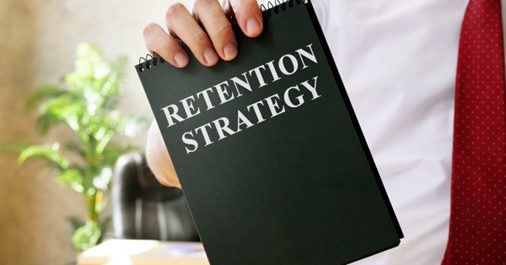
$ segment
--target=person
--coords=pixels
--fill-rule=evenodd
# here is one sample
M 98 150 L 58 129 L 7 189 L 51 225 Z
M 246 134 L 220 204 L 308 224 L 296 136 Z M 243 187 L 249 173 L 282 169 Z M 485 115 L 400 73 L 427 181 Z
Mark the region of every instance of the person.
M 312 0 L 316 13 L 381 176 L 405 235 L 399 247 L 378 254 L 353 263 L 363 265 L 425 265 L 440 264 L 448 241 L 450 210 L 450 190 L 454 99 L 459 33 L 468 0 L 443 1 L 437 0 L 412 1 L 392 0 L 368 0 L 356 1 L 334 0 Z M 144 38 L 148 50 L 158 54 L 175 67 L 183 67 L 188 64 L 189 57 L 180 46 L 178 39 L 185 43 L 199 62 L 212 68 L 219 60 L 232 61 L 239 51 L 228 17 L 234 15 L 243 35 L 254 38 L 262 33 L 262 16 L 256 0 L 232 0 L 219 2 L 215 0 L 196 0 L 190 12 L 180 3 L 171 5 L 166 12 L 167 30 L 156 24 L 148 24 L 144 30 Z M 153 123 L 149 131 L 146 151 L 149 165 L 161 183 L 171 186 L 180 186 L 178 178 L 157 126 Z

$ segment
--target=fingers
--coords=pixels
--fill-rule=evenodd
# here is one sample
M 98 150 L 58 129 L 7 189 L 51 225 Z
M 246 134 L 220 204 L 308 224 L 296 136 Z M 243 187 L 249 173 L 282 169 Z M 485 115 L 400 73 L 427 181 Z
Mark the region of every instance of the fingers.
M 223 9 L 226 16 L 229 17 L 233 16 L 233 12 L 232 7 L 229 0 L 220 0 L 220 4 L 222 8 Z
M 195 0 L 194 10 L 195 14 L 201 22 L 208 34 L 211 40 L 215 50 L 223 60 L 229 61 L 236 57 L 237 53 L 237 45 L 232 27 L 224 12 L 222 7 L 218 1 L 214 0 Z
M 263 21 L 261 11 L 259 6 L 256 0 L 230 0 L 231 5 L 237 21 L 241 29 L 245 35 L 252 38 L 256 37 L 260 35 L 263 29 Z
M 171 64 L 176 67 L 181 68 L 187 65 L 189 60 L 187 55 L 178 42 L 174 37 L 168 34 L 157 24 L 153 23 L 147 25 L 144 29 L 143 33 L 145 42 L 147 48 L 150 52 L 154 52 L 162 57 Z
M 188 46 L 199 62 L 206 66 L 213 66 L 218 62 L 219 58 L 208 36 L 200 26 L 195 19 L 182 4 L 178 3 L 171 6 L 166 13 L 166 20 L 169 28 L 175 34 Z
M 237 42 L 228 17 L 234 14 L 239 26 L 247 37 L 256 37 L 260 35 L 263 29 L 263 21 L 260 9 L 256 0 L 232 0 L 228 1 L 206 0 L 196 0 L 193 9 L 201 24 L 201 26 L 197 21 L 181 3 L 174 4 L 166 11 L 166 21 L 169 34 L 157 24 L 148 24 L 144 30 L 144 37 L 147 48 L 151 52 L 155 52 L 171 64 L 181 68 L 188 64 L 189 58 L 185 51 L 178 42 L 177 37 L 186 44 L 200 63 L 206 66 L 213 66 L 221 59 L 229 61 L 235 58 L 237 54 Z

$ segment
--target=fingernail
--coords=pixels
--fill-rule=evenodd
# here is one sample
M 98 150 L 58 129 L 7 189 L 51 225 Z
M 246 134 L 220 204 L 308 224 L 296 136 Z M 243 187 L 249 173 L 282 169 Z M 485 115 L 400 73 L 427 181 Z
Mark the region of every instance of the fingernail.
M 229 44 L 225 46 L 223 53 L 226 60 L 230 60 L 234 58 L 237 54 L 237 48 L 235 43 L 229 43 Z
M 188 57 L 185 55 L 179 52 L 177 52 L 174 57 L 175 63 L 176 61 L 177 66 L 182 67 L 184 67 L 188 62 Z
M 218 56 L 214 50 L 215 49 L 209 48 L 207 48 L 204 53 L 204 58 L 207 64 L 213 64 L 218 60 Z
M 254 18 L 252 18 L 248 20 L 246 25 L 246 29 L 249 34 L 256 34 L 260 33 L 260 25 L 256 19 Z

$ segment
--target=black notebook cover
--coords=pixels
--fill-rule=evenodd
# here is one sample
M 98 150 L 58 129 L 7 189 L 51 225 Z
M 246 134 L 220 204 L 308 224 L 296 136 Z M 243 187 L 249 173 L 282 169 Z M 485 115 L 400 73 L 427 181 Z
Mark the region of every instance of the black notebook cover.
M 385 191 L 310 2 L 290 1 L 264 12 L 264 31 L 258 39 L 245 38 L 236 27 L 239 55 L 232 62 L 221 62 L 211 68 L 206 68 L 193 58 L 185 69 L 176 69 L 158 57 L 140 63 L 136 68 L 174 164 L 211 265 L 317 265 L 344 264 L 376 253 L 398 245 L 403 235 Z

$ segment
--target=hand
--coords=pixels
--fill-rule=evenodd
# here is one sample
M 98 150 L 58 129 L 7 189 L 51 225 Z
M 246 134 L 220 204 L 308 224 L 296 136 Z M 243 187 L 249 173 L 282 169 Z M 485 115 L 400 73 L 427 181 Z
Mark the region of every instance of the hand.
M 227 17 L 234 16 L 243 33 L 247 36 L 253 38 L 259 36 L 263 30 L 262 15 L 256 0 L 236 0 L 224 1 L 220 4 L 217 0 L 195 0 L 192 6 L 193 15 L 180 3 L 176 3 L 168 8 L 166 15 L 167 32 L 159 24 L 151 23 L 144 28 L 143 36 L 148 50 L 158 54 L 175 67 L 182 68 L 188 64 L 189 58 L 177 40 L 178 38 L 185 43 L 200 63 L 206 66 L 213 66 L 221 59 L 228 61 L 236 57 L 238 50 L 237 43 L 230 23 Z M 180 183 L 156 122 L 153 122 L 148 132 L 146 148 L 146 155 L 148 164 L 158 180 L 164 185 L 180 187 Z
M 177 41 L 178 38 L 187 45 L 200 63 L 206 66 L 213 66 L 221 59 L 228 61 L 236 57 L 238 50 L 237 43 L 228 17 L 235 16 L 238 24 L 245 35 L 252 38 L 260 35 L 263 28 L 261 12 L 256 0 L 238 0 L 222 1 L 221 5 L 217 0 L 195 0 L 192 5 L 193 15 L 180 3 L 174 4 L 167 9 L 165 16 L 167 27 L 167 32 L 159 25 L 155 23 L 148 24 L 145 28 L 143 33 L 147 49 L 158 54 L 175 67 L 184 68 L 188 63 L 188 56 Z

